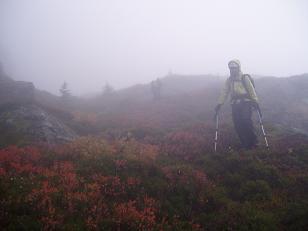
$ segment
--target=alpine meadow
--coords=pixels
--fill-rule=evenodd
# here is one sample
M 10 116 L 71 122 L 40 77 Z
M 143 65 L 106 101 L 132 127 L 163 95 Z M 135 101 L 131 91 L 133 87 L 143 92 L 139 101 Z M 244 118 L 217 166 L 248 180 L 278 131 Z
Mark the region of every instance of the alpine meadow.
M 305 0 L 283 1 L 274 0 L 246 1 L 157 0 L 153 1 L 57 0 L 0 0 L 0 229 L 5 231 L 22 230 L 58 230 L 163 231 L 210 230 L 271 231 L 308 230 L 308 68 L 307 64 L 308 46 L 308 4 Z

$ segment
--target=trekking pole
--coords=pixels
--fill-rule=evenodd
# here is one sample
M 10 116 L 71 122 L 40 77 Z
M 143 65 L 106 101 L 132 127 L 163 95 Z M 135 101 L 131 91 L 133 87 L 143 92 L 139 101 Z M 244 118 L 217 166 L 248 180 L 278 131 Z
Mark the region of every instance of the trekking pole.
M 258 113 L 259 121 L 263 135 L 265 142 L 267 148 L 269 148 L 268 141 L 267 140 L 267 136 L 265 132 L 261 116 L 260 111 L 260 109 L 257 110 Z
M 218 114 L 216 114 L 216 123 L 215 138 L 214 147 L 215 153 L 217 151 L 217 147 L 218 133 Z

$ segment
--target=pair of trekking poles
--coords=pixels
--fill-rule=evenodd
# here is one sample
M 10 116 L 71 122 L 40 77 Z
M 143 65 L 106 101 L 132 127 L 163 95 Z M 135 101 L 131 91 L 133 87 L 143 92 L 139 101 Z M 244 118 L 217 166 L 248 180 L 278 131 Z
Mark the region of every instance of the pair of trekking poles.
M 264 129 L 261 113 L 259 107 L 257 110 L 259 119 L 259 123 L 261 127 L 262 132 L 265 142 L 266 148 L 268 149 L 269 147 L 267 139 L 267 136 Z M 218 116 L 218 112 L 215 116 L 216 122 L 215 136 L 214 147 L 215 153 L 217 150 L 218 134 L 218 123 L 219 121 Z

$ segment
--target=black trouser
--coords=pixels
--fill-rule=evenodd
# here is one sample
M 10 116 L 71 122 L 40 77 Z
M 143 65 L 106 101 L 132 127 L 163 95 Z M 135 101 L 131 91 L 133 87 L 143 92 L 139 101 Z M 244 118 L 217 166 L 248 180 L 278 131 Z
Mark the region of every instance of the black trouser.
M 256 146 L 257 141 L 257 137 L 256 137 L 252 120 L 252 107 L 250 102 L 248 101 L 243 101 L 241 102 L 232 104 L 232 115 L 235 128 L 237 133 L 244 148 L 250 149 Z

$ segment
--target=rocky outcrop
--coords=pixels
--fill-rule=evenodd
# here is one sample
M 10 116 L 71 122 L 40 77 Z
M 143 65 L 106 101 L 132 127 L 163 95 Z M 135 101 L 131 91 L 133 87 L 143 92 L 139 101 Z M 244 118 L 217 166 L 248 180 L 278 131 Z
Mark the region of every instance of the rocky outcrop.
M 30 144 L 34 142 L 60 143 L 63 142 L 70 141 L 77 137 L 75 133 L 59 119 L 52 114 L 43 109 L 44 104 L 40 104 L 40 102 L 36 100 L 37 96 L 37 91 L 32 82 L 19 81 L 15 81 L 5 74 L 0 63 L 0 146 L 5 146 L 11 144 Z
M 34 100 L 35 88 L 33 84 L 34 83 L 22 81 L 15 81 L 10 78 L 3 73 L 4 72 L 0 70 L 0 107 L 1 105 L 10 104 L 23 104 L 32 103 Z
M 0 139 L 0 144 L 3 145 L 21 143 L 43 142 L 52 143 L 60 143 L 70 141 L 78 136 L 68 127 L 62 123 L 56 118 L 37 106 L 28 104 L 29 105 L 11 105 L 0 108 L 0 130 L 1 134 Z

